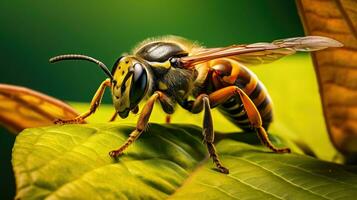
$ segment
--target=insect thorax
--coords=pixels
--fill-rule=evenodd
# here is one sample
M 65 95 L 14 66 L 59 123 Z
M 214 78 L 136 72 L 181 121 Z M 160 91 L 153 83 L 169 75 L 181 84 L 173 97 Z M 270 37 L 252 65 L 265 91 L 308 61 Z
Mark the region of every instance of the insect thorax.
M 190 94 L 190 91 L 193 85 L 193 81 L 195 77 L 195 71 L 190 69 L 186 69 L 178 68 L 169 65 L 169 59 L 176 57 L 180 57 L 188 55 L 188 52 L 184 50 L 184 47 L 178 43 L 173 41 L 154 41 L 144 45 L 135 52 L 136 55 L 149 63 L 155 63 L 155 66 L 153 65 L 150 66 L 152 72 L 154 85 L 153 86 L 152 91 L 162 91 L 174 101 L 181 101 Z
M 180 57 L 189 54 L 181 48 L 178 44 L 170 42 L 154 42 L 146 45 L 139 49 L 139 51 L 135 53 L 142 58 L 148 61 L 153 62 L 164 62 L 170 59 L 171 57 L 180 56 Z

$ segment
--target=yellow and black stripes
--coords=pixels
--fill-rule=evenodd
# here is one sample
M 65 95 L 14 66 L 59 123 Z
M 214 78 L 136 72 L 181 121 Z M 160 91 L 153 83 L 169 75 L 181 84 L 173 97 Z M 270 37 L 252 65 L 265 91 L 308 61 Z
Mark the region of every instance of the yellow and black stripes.
M 247 115 L 245 111 L 242 103 L 238 95 L 236 95 L 220 106 L 219 109 L 227 118 L 241 128 L 245 130 L 250 129 L 250 123 Z M 263 127 L 267 129 L 273 118 L 273 115 L 271 107 L 271 102 L 270 98 L 266 93 L 262 85 L 259 81 L 253 92 L 249 95 L 249 97 L 257 108 L 261 116 L 263 123 Z M 258 99 L 260 101 L 255 101 Z
M 245 130 L 251 129 L 249 120 L 242 103 L 238 95 L 233 97 L 221 105 L 219 109 L 230 121 L 234 123 L 241 128 Z M 253 102 L 257 108 L 261 116 L 264 128 L 268 128 L 268 127 L 272 121 L 273 117 L 272 109 L 271 100 L 265 89 L 261 82 L 258 82 L 252 93 L 248 96 Z
M 236 79 L 232 85 L 236 86 L 242 89 L 248 96 L 252 101 L 257 108 L 261 116 L 264 128 L 268 128 L 273 118 L 272 107 L 272 103 L 267 91 L 264 86 L 252 72 L 248 69 L 242 65 L 238 65 L 239 67 L 239 73 L 236 78 Z M 225 102 L 219 106 L 219 110 L 223 113 L 226 118 L 235 124 L 239 127 L 245 130 L 251 130 L 251 125 L 241 100 L 238 95 L 236 95 Z M 230 58 L 230 62 L 237 62 L 232 60 Z

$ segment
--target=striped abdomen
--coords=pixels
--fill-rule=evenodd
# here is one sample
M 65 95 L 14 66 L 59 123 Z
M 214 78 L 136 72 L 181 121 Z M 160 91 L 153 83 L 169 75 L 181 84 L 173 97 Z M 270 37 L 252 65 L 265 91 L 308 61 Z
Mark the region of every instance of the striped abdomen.
M 267 91 L 262 83 L 258 79 L 255 74 L 245 67 L 240 66 L 239 73 L 237 78 L 233 85 L 237 86 L 243 90 L 250 98 L 253 102 L 257 108 L 261 116 L 263 123 L 263 127 L 267 129 L 273 119 L 272 106 L 271 100 Z M 250 130 L 250 123 L 246 114 L 242 103 L 238 95 L 236 95 L 225 102 L 218 107 L 221 112 L 223 113 L 226 118 L 235 124 L 239 127 L 245 130 Z

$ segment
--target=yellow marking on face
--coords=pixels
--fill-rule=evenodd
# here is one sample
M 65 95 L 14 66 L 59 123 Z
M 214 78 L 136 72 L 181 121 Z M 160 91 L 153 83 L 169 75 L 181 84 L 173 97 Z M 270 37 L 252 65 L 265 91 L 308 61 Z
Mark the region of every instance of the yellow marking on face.
M 117 81 L 117 85 L 121 86 L 127 73 L 129 72 L 130 66 L 132 66 L 133 62 L 131 58 L 129 57 L 123 57 L 118 64 L 117 68 L 113 76 L 115 81 Z
M 159 81 L 158 86 L 160 90 L 167 90 L 168 88 L 168 86 L 164 83 L 161 81 Z
M 126 88 L 124 91 L 121 91 L 122 87 L 117 88 L 119 89 L 114 88 L 113 91 L 113 99 L 114 107 L 115 107 L 117 111 L 122 111 L 125 109 L 130 107 L 130 98 L 129 100 L 130 94 L 130 85 L 132 80 L 132 76 L 129 78 L 128 78 L 125 84 Z M 120 98 L 117 98 L 118 97 Z
M 114 105 L 117 111 L 122 111 L 130 106 L 130 98 L 129 100 L 130 94 L 130 89 L 133 76 L 132 75 L 127 79 L 125 83 L 123 83 L 125 78 L 127 75 L 131 66 L 133 65 L 133 59 L 129 57 L 125 57 L 120 60 L 120 61 L 116 67 L 118 67 L 117 68 L 113 76 L 114 78 L 117 82 L 116 86 L 113 85 L 112 91 L 113 95 L 113 99 Z M 125 87 L 122 87 L 123 84 L 125 84 Z M 124 91 L 121 90 L 124 89 Z

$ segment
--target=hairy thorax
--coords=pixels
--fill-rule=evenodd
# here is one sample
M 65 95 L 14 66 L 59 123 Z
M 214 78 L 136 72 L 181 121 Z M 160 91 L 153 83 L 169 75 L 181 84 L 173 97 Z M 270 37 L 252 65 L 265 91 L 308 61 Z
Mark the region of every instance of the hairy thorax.
M 154 78 L 154 91 L 158 90 L 164 93 L 174 101 L 174 103 L 183 101 L 185 99 L 191 94 L 191 91 L 193 87 L 193 83 L 196 75 L 196 73 L 194 70 L 182 69 L 178 68 L 162 69 L 155 68 L 154 70 L 153 68 Z

